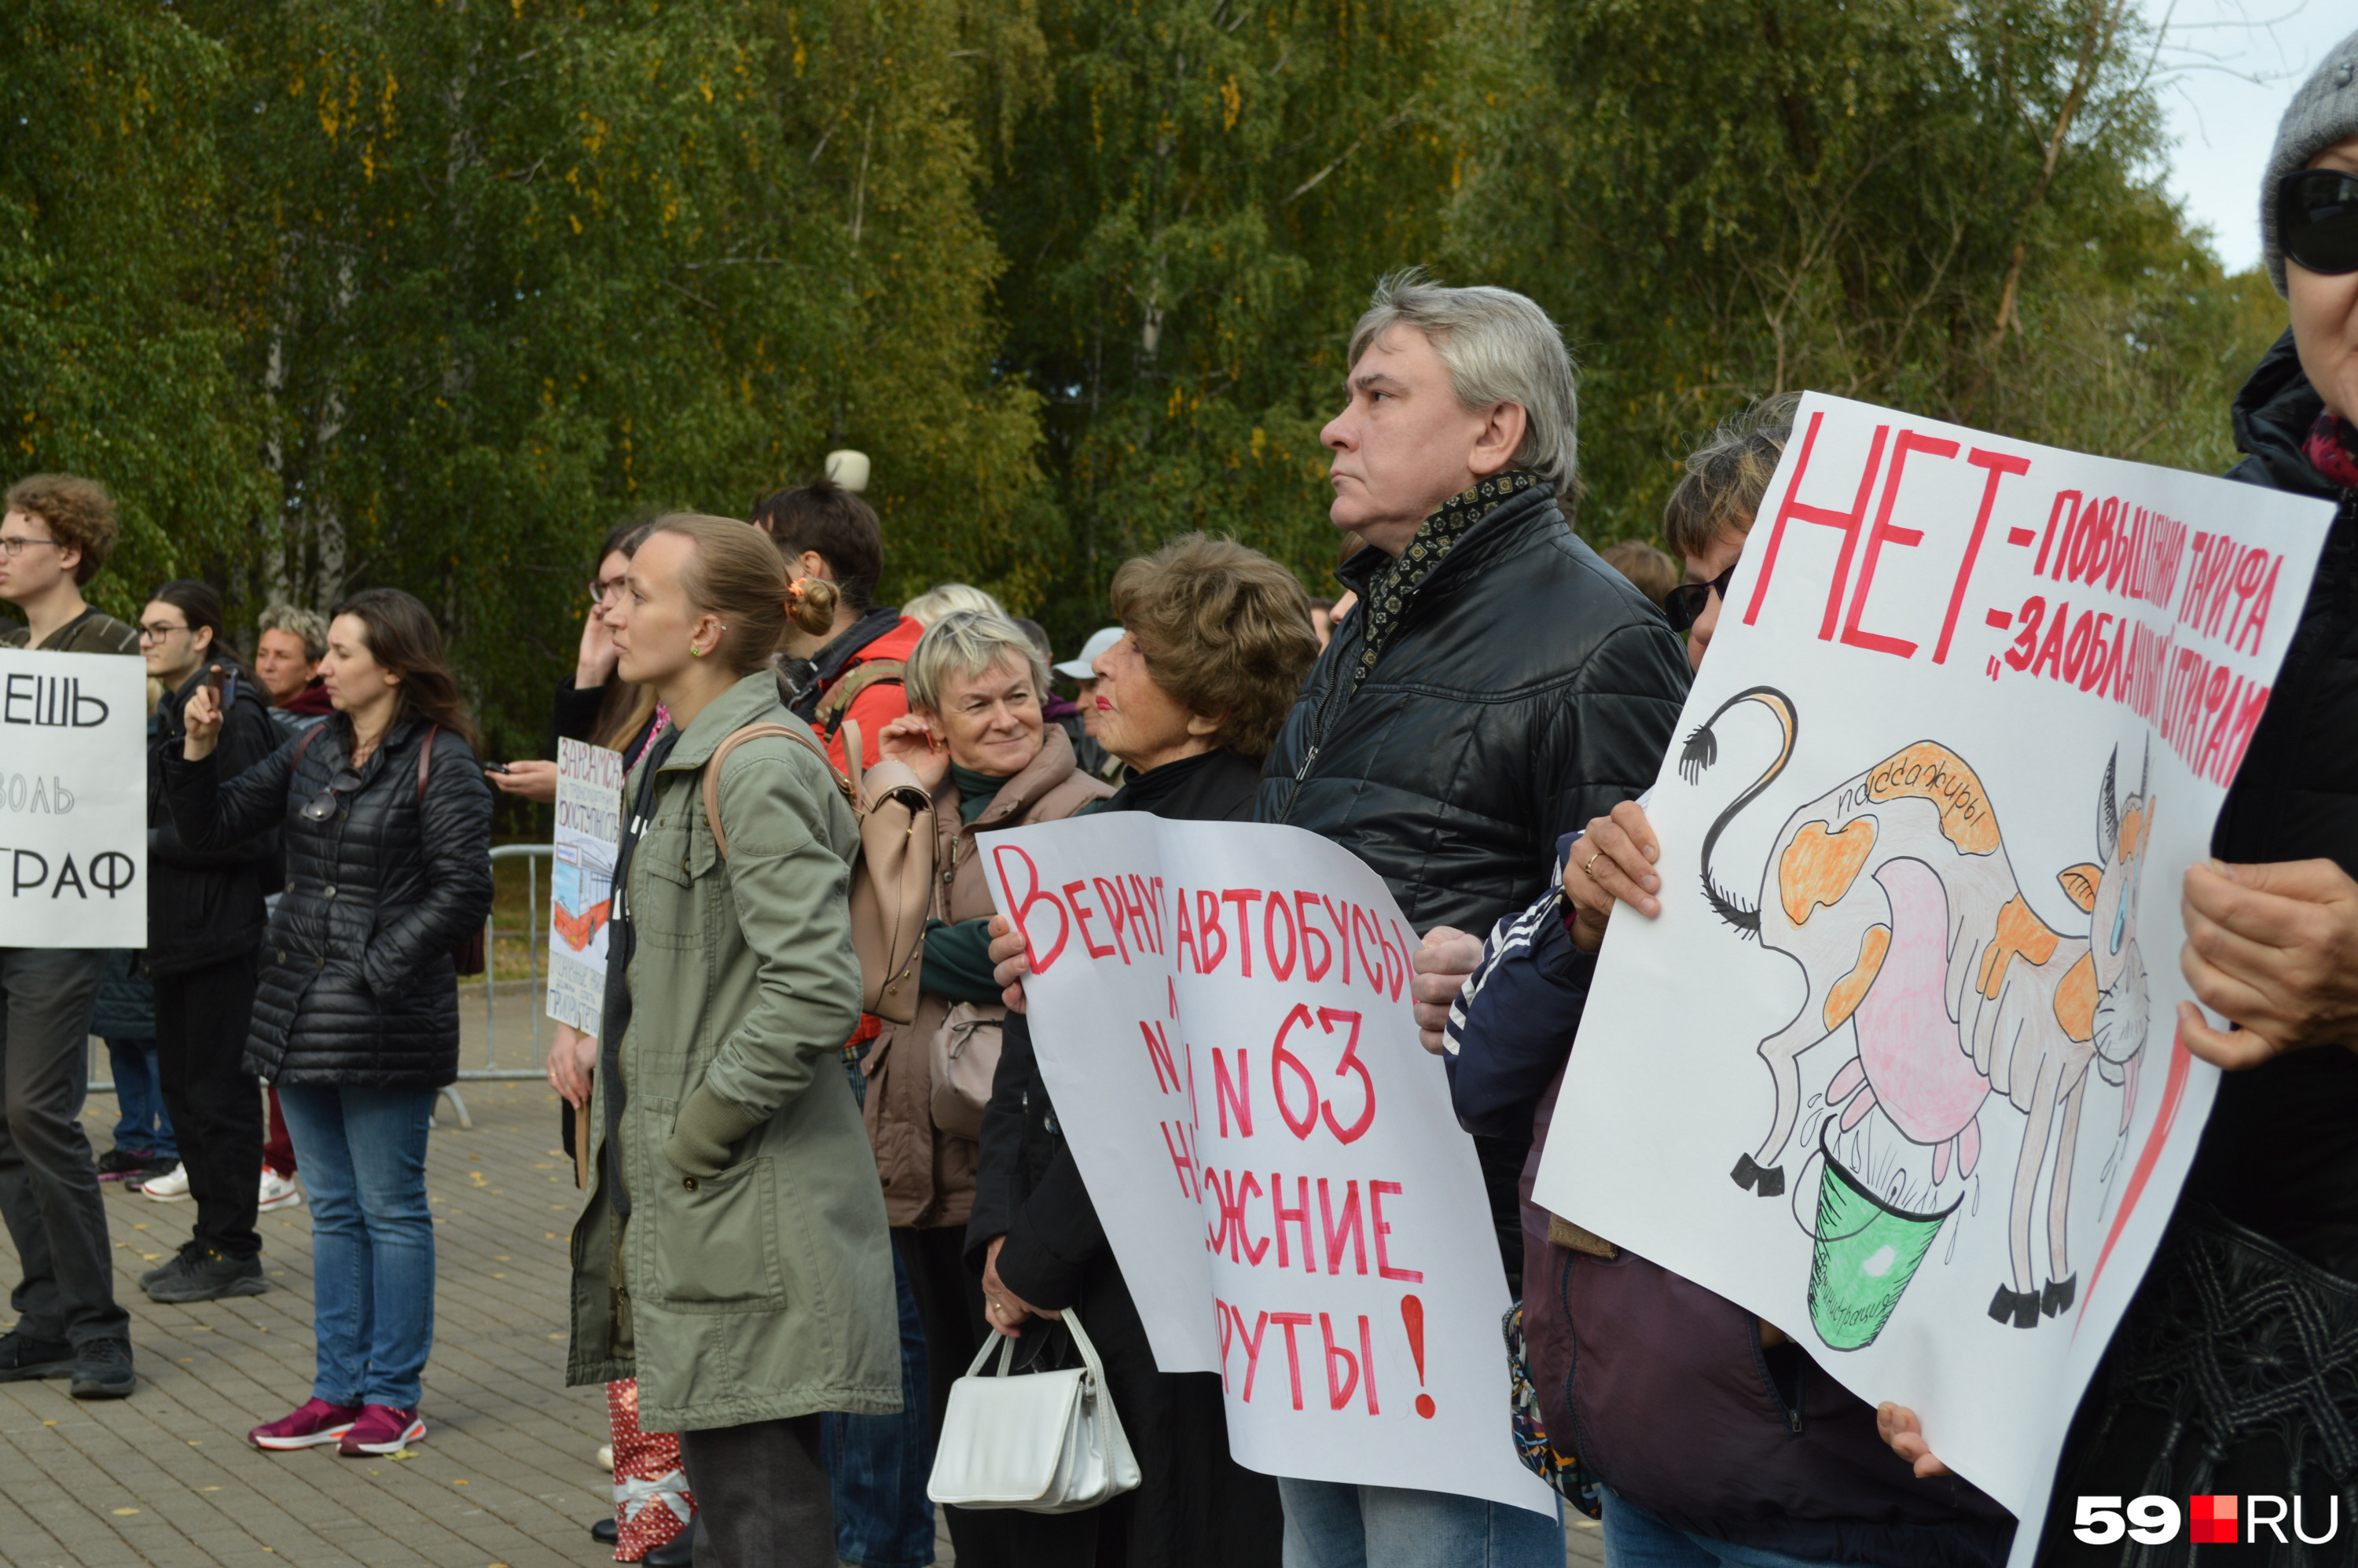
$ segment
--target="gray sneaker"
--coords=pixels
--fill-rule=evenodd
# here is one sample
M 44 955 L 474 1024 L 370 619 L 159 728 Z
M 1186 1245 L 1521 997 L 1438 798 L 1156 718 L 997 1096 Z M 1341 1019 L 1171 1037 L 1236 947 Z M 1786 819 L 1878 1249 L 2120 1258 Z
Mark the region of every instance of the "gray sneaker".
M 177 1253 L 164 1262 L 145 1271 L 139 1276 L 138 1283 L 144 1288 L 173 1272 L 189 1259 L 203 1250 L 202 1244 L 192 1239 L 181 1244 Z
M 153 1301 L 159 1303 L 193 1303 L 263 1293 L 269 1289 L 258 1257 L 237 1260 L 211 1248 L 191 1246 L 151 1278 L 143 1279 L 143 1287 Z
M 133 1393 L 135 1384 L 132 1348 L 128 1339 L 98 1339 L 78 1348 L 70 1387 L 72 1396 L 81 1400 L 124 1398 Z

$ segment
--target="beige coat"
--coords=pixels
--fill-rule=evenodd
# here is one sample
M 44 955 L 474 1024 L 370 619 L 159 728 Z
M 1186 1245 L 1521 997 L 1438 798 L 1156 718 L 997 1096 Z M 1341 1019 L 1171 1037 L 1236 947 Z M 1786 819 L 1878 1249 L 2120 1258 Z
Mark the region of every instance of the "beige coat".
M 908 1024 L 887 1023 L 862 1062 L 870 1079 L 862 1111 L 883 1187 L 887 1217 L 893 1227 L 962 1227 L 968 1222 L 976 1186 L 979 1146 L 975 1141 L 942 1132 L 932 1121 L 931 1042 L 952 1005 L 946 999 L 922 992 L 915 1018 Z M 1042 752 L 1027 768 L 1002 785 L 990 806 L 972 826 L 962 826 L 957 785 L 947 779 L 933 794 L 936 879 L 931 918 L 951 923 L 988 916 L 994 912 L 975 840 L 979 833 L 1068 817 L 1089 802 L 1111 795 L 1110 786 L 1077 771 L 1072 747 L 1061 729 L 1046 726 Z M 878 809 L 903 813 L 909 808 L 892 801 Z

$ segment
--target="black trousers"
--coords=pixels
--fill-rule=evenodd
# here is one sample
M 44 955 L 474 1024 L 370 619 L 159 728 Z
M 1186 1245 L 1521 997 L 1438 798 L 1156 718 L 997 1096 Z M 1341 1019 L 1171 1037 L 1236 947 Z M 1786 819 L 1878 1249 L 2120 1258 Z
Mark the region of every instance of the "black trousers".
M 257 1080 L 242 1067 L 255 992 L 258 952 L 250 951 L 201 969 L 154 977 L 159 1071 L 163 1091 L 197 1212 L 193 1233 L 196 1241 L 235 1259 L 257 1256 L 261 1244 L 255 1227 L 264 1130 L 263 1103 Z
M 816 1413 L 796 1418 L 678 1433 L 682 1460 L 697 1509 L 694 1568 L 834 1568 L 837 1563 L 831 1483 L 821 1454 L 821 1417 Z
M 964 1255 L 966 1227 L 894 1227 L 891 1233 L 909 1277 L 925 1338 L 929 1383 L 928 1452 L 938 1446 L 952 1385 L 965 1374 L 983 1343 L 997 1337 L 989 1325 L 979 1276 L 968 1267 Z M 945 1505 L 942 1509 L 959 1568 L 1022 1568 L 1009 1553 L 1007 1522 L 997 1510 L 971 1510 Z
M 128 1314 L 114 1300 L 112 1249 L 91 1146 L 79 1119 L 87 1091 L 89 1034 L 105 954 L 103 950 L 0 948 L 0 1211 L 20 1260 L 23 1279 L 11 1296 L 18 1330 L 31 1338 L 83 1345 L 127 1336 Z

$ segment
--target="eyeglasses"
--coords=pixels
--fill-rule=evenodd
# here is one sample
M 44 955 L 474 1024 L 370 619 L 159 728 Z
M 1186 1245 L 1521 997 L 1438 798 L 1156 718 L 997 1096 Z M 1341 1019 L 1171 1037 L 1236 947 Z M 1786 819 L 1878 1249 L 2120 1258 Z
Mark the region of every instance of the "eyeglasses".
M 138 639 L 143 642 L 161 642 L 173 634 L 186 633 L 192 629 L 183 623 L 141 623 L 137 628 Z
M 1683 634 L 1691 629 L 1706 609 L 1714 597 L 1725 599 L 1735 568 L 1732 563 L 1719 577 L 1706 583 L 1682 583 L 1671 589 L 1666 597 L 1663 608 L 1671 631 Z
M 600 608 L 619 596 L 626 581 L 625 577 L 618 576 L 613 578 L 594 579 L 588 587 L 591 608 Z
M 2308 169 L 2288 176 L 2280 184 L 2277 200 L 2277 236 L 2287 257 L 2310 272 L 2325 275 L 2345 275 L 2358 271 L 2358 178 L 2337 170 Z
M 307 822 L 320 823 L 329 821 L 338 814 L 341 805 L 339 797 L 358 788 L 362 782 L 359 772 L 348 764 L 341 769 L 331 779 L 321 795 L 300 808 L 299 814 Z
M 33 546 L 58 546 L 57 540 L 20 535 L 9 536 L 0 535 L 0 553 L 10 558 L 17 557 L 26 547 Z

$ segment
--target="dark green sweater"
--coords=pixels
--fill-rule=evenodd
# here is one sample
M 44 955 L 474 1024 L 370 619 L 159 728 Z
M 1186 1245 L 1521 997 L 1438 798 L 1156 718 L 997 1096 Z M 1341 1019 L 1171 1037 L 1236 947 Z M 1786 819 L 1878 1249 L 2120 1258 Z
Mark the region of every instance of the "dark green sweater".
M 921 990 L 958 1001 L 984 1003 L 1001 1000 L 1001 988 L 995 983 L 989 956 L 989 919 L 985 917 L 953 923 L 929 919 L 920 971 Z M 950 780 L 958 791 L 961 826 L 971 826 L 988 809 L 1006 779 L 972 771 L 953 763 L 949 770 Z

